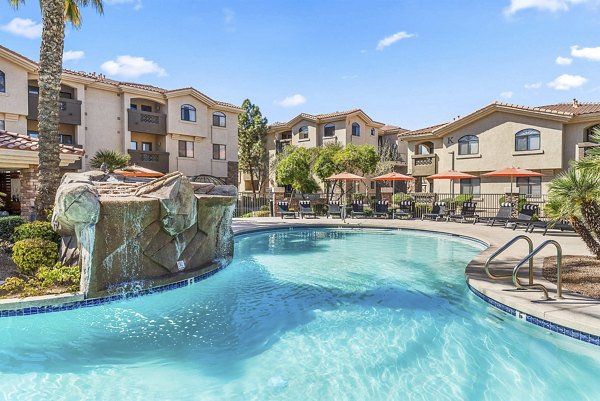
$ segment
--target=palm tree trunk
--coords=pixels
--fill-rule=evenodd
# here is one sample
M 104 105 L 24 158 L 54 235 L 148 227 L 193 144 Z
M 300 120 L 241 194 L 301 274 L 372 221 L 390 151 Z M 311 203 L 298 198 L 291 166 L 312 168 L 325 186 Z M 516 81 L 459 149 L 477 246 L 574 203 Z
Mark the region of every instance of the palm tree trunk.
M 596 237 L 600 239 L 600 205 L 595 201 L 589 201 L 581 204 L 581 212 L 584 220 L 586 224 L 591 230 Z
M 39 180 L 35 203 L 37 219 L 42 220 L 46 219 L 47 214 L 53 207 L 55 194 L 61 178 L 59 167 L 60 162 L 59 139 L 59 99 L 62 68 L 62 58 L 64 46 L 64 37 L 65 21 L 64 16 L 65 0 L 42 0 L 43 22 L 42 41 L 40 50 L 38 123 L 39 137 Z
M 569 219 L 574 230 L 582 239 L 585 243 L 589 250 L 595 255 L 596 259 L 600 259 L 600 244 L 594 237 L 590 232 L 590 231 L 579 218 L 573 216 Z

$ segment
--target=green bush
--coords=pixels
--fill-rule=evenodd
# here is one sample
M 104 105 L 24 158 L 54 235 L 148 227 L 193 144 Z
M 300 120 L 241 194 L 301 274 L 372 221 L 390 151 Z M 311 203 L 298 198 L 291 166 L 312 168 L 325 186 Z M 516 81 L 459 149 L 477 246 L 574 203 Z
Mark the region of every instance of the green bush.
M 452 211 L 456 210 L 457 204 L 454 198 L 448 197 L 450 198 L 444 198 L 437 201 L 440 202 L 444 202 L 446 205 L 446 210 L 451 211 Z
M 260 211 L 244 213 L 241 217 L 243 218 L 262 217 L 269 217 L 270 215 L 270 211 L 260 210 Z
M 268 205 L 264 205 L 260 207 L 260 211 L 266 211 L 270 212 L 270 206 Z
M 15 228 L 26 223 L 26 220 L 19 216 L 5 216 L 0 218 L 0 240 L 11 241 L 13 240 L 13 235 Z
M 41 239 L 24 239 L 24 240 L 17 241 L 13 247 L 13 253 L 12 258 L 18 269 L 21 274 L 31 276 L 35 275 L 39 268 L 43 266 L 54 266 L 58 256 L 58 245 L 54 242 Z
M 420 211 L 420 214 L 426 213 L 430 213 L 432 209 L 432 205 L 428 203 L 415 203 L 415 209 L 416 213 L 419 213 Z
M 41 287 L 63 286 L 67 286 L 70 291 L 76 291 L 79 289 L 81 274 L 79 266 L 64 266 L 58 261 L 53 267 L 41 266 L 36 275 Z
M 411 196 L 411 195 L 403 193 L 397 193 L 392 196 L 392 203 L 397 204 L 397 206 L 400 202 L 405 201 L 414 201 L 414 197 Z
M 454 200 L 458 206 L 459 204 L 461 207 L 463 203 L 466 202 L 472 202 L 473 200 L 473 195 L 471 194 L 460 194 L 455 197 Z
M 15 228 L 13 237 L 15 242 L 26 239 L 41 239 L 54 242 L 58 242 L 60 237 L 53 231 L 51 223 L 47 222 L 39 221 L 35 221 L 33 222 L 24 224 L 19 226 Z

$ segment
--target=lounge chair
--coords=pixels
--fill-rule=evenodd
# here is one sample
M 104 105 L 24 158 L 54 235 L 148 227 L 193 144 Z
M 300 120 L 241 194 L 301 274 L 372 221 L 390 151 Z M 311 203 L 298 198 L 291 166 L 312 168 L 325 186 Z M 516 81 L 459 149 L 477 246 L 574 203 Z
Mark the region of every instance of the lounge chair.
M 296 218 L 296 213 L 293 211 L 289 211 L 289 203 L 285 201 L 279 201 L 278 204 L 278 210 L 281 215 L 281 218 L 288 217 Z
M 574 229 L 570 222 L 563 220 L 556 221 L 538 221 L 532 222 L 528 228 L 529 232 L 533 233 L 534 229 L 537 228 L 544 229 L 543 235 L 545 236 L 549 229 L 554 229 L 562 231 L 560 232 L 569 231 L 574 231 Z
M 414 217 L 415 213 L 415 202 L 410 200 L 404 200 L 406 201 L 401 201 L 398 208 L 397 209 L 393 211 L 392 216 L 393 219 L 397 217 L 401 218 L 405 217 L 410 219 Z
M 451 214 L 447 217 L 447 221 L 454 220 L 458 222 L 463 223 L 469 219 L 475 219 L 479 216 L 475 214 L 476 210 L 477 202 L 464 202 L 461 208 L 461 212 L 458 214 Z
M 524 204 L 518 215 L 517 219 L 511 219 L 505 224 L 505 228 L 512 228 L 514 232 L 515 228 L 524 227 L 528 232 L 530 225 L 534 222 L 532 217 L 539 215 L 539 206 L 535 204 Z
M 479 216 L 475 218 L 473 224 L 479 223 L 480 222 L 484 222 L 489 225 L 493 226 L 497 223 L 505 224 L 511 220 L 514 205 L 511 203 L 501 203 L 500 207 L 495 217 L 483 217 Z
M 362 201 L 355 201 L 352 203 L 351 218 L 353 218 L 356 216 L 361 216 L 365 217 L 366 216 L 366 212 L 364 210 L 364 206 Z
M 327 218 L 331 216 L 335 216 L 336 215 L 342 218 L 342 213 L 339 201 L 332 201 L 328 203 Z
M 316 214 L 315 213 L 312 209 L 310 200 L 300 200 L 299 203 L 299 214 L 301 218 L 304 218 L 304 216 L 311 216 L 312 218 L 316 218 Z
M 423 213 L 423 214 L 421 219 L 424 220 L 426 218 L 437 221 L 438 219 L 443 218 L 446 212 L 446 206 L 445 202 L 434 202 L 433 204 L 432 211 L 429 213 Z
M 380 200 L 375 203 L 373 212 L 373 216 L 376 217 L 383 217 L 388 218 L 389 214 L 388 210 L 389 202 L 387 201 L 382 201 Z

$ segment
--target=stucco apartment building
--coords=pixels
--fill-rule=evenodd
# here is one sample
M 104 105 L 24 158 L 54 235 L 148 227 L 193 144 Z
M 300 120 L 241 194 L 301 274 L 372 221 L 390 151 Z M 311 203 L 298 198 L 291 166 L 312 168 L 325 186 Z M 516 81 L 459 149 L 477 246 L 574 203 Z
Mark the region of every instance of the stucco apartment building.
M 63 70 L 60 99 L 60 140 L 62 144 L 84 149 L 81 159 L 65 166 L 66 170 L 85 171 L 90 169 L 89 161 L 99 149 L 114 149 L 130 155 L 132 163 L 162 172 L 180 171 L 189 176 L 204 174 L 218 177 L 237 186 L 238 172 L 238 144 L 237 115 L 243 111 L 240 107 L 213 99 L 193 88 L 169 90 L 153 86 L 112 80 L 100 74 Z M 37 138 L 38 72 L 38 63 L 0 45 L 0 129 L 33 139 Z M 16 176 L 20 171 L 28 170 L 16 162 L 12 167 L 5 162 L 0 169 L 0 192 L 9 192 L 8 201 L 20 197 Z M 33 163 L 30 168 L 35 169 L 37 165 Z
M 424 177 L 450 169 L 472 174 L 478 177 L 455 182 L 454 193 L 501 194 L 510 192 L 509 178 L 480 177 L 484 173 L 510 166 L 523 168 L 542 173 L 543 177 L 521 178 L 515 179 L 517 192 L 525 195 L 536 196 L 547 193 L 548 183 L 558 174 L 568 168 L 570 161 L 582 158 L 586 150 L 597 145 L 591 141 L 590 134 L 594 127 L 600 127 L 600 103 L 583 103 L 573 100 L 573 102 L 534 107 L 529 107 L 495 102 L 453 121 L 421 129 L 401 133 L 397 136 L 408 145 L 408 172 L 415 177 L 415 191 L 423 192 L 450 193 L 450 184 L 448 180 L 430 181 Z
M 273 160 L 285 147 L 290 145 L 309 148 L 324 146 L 328 144 L 337 143 L 343 146 L 350 144 L 359 145 L 369 144 L 377 148 L 385 140 L 398 144 L 398 130 L 404 132 L 400 127 L 388 126 L 374 120 L 361 109 L 352 109 L 352 110 L 322 114 L 313 115 L 305 113 L 301 113 L 287 122 L 276 122 L 269 126 L 266 146 L 269 154 L 269 160 Z M 249 177 L 244 174 L 241 183 L 241 190 L 251 191 L 251 183 Z M 270 187 L 276 187 L 274 171 L 270 173 Z M 372 186 L 367 182 L 370 190 L 375 190 Z

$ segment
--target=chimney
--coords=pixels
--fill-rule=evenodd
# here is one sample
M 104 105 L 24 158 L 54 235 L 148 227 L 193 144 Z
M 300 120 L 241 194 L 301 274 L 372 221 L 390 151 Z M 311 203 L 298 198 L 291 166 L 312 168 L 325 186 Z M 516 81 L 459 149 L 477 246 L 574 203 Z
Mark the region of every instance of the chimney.
M 579 103 L 575 97 L 573 100 L 573 104 L 572 106 L 573 108 L 577 108 L 579 107 Z

